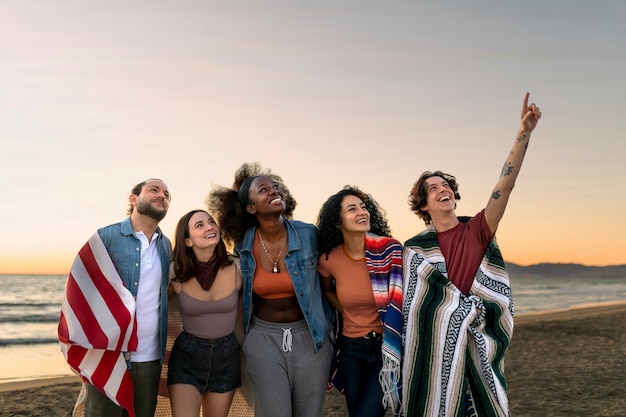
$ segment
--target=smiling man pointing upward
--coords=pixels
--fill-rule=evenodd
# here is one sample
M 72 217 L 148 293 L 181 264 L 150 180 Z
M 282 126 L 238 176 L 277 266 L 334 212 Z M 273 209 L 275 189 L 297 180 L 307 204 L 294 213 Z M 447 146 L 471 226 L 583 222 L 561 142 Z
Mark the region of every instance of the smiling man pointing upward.
M 492 416 L 505 417 L 509 415 L 505 378 L 503 372 L 504 359 L 513 331 L 513 307 L 510 287 L 505 265 L 495 239 L 495 234 L 506 207 L 524 158 L 531 134 L 542 114 L 535 104 L 528 104 L 529 93 L 524 98 L 519 132 L 485 208 L 473 217 L 456 217 L 455 208 L 460 197 L 455 177 L 440 171 L 423 173 L 412 188 L 409 199 L 410 208 L 428 225 L 426 229 L 406 242 L 403 259 L 404 283 L 403 311 L 405 339 L 403 373 L 403 394 L 406 417 L 443 415 L 448 416 Z

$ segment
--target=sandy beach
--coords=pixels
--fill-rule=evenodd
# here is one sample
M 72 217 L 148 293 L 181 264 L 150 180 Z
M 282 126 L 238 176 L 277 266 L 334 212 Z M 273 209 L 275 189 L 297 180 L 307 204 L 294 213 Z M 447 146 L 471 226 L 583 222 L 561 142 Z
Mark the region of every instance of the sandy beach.
M 506 360 L 506 369 L 512 417 L 548 417 L 565 416 L 569 417 L 616 416 L 622 417 L 626 415 L 626 303 L 611 303 L 599 305 L 580 307 L 564 310 L 516 316 L 514 336 Z M 0 385 L 0 416 L 69 416 L 81 384 L 77 377 L 69 377 L 10 383 Z M 348 416 L 342 398 L 334 389 L 327 396 L 325 415 L 331 417 Z

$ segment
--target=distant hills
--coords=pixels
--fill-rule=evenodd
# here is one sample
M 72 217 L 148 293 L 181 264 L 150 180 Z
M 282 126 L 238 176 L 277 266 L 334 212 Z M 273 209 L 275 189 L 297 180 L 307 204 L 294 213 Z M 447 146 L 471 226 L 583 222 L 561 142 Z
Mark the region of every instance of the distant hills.
M 547 278 L 551 277 L 590 278 L 626 278 L 626 265 L 619 265 L 599 267 L 597 266 L 588 266 L 570 263 L 565 264 L 557 263 L 543 263 L 527 266 L 521 266 L 513 263 L 505 262 L 510 276 L 519 276 L 527 278 Z

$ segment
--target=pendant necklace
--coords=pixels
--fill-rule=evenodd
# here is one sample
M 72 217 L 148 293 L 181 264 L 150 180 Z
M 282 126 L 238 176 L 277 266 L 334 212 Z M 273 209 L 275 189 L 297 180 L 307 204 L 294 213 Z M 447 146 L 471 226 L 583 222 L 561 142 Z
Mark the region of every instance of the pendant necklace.
M 260 231 L 260 229 L 258 229 L 258 233 L 260 241 L 264 251 L 268 258 L 272 263 L 273 265 L 272 272 L 275 273 L 279 273 L 278 264 L 279 261 L 281 257 L 285 244 L 286 241 L 287 231 L 285 231 L 280 251 L 276 260 L 276 261 L 273 260 L 269 254 L 267 249 Z

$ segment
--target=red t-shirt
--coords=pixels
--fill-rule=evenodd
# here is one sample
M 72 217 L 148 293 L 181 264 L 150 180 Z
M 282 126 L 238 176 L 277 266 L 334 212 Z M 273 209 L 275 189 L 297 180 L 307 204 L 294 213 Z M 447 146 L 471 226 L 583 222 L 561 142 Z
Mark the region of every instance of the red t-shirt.
M 485 218 L 484 209 L 467 222 L 460 221 L 458 225 L 451 229 L 444 232 L 438 232 L 437 236 L 440 248 L 445 259 L 449 280 L 464 294 L 468 295 L 484 255 L 493 237 Z

